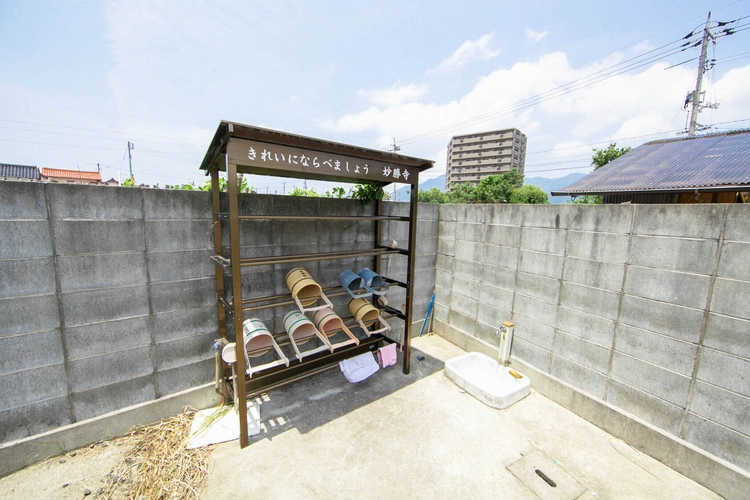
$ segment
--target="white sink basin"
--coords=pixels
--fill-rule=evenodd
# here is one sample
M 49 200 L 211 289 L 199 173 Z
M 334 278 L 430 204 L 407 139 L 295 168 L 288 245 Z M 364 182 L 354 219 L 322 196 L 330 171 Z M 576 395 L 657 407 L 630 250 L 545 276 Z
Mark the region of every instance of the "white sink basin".
M 476 352 L 471 352 L 445 362 L 444 374 L 459 387 L 492 408 L 503 409 L 519 401 L 530 393 L 530 382 L 529 378 L 507 367 L 502 366 L 496 361 L 483 354 Z M 517 374 L 520 378 L 511 375 L 511 371 Z

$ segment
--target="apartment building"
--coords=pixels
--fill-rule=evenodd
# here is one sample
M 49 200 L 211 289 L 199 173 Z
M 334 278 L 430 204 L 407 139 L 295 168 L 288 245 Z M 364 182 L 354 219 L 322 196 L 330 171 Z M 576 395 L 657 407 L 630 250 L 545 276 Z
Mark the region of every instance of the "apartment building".
M 520 173 L 524 173 L 527 137 L 518 130 L 514 128 L 502 130 L 470 134 L 453 137 L 448 147 L 446 166 L 446 192 L 451 191 L 451 185 L 467 182 L 471 182 L 476 186 L 484 178 L 493 174 L 501 174 L 516 168 Z

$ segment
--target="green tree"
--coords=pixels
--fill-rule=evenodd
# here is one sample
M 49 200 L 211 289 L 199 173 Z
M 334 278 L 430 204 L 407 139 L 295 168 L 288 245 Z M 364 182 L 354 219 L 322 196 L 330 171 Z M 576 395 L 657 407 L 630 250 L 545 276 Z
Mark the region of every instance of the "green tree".
M 475 194 L 476 201 L 487 203 L 500 203 L 509 202 L 511 193 L 516 189 L 520 188 L 523 184 L 524 175 L 514 169 L 500 175 L 491 175 L 482 179 L 476 189 Z
M 288 193 L 289 196 L 308 197 L 321 197 L 316 191 L 314 187 L 307 189 L 296 187 Z
M 632 147 L 617 148 L 616 143 L 612 142 L 607 148 L 593 148 L 594 154 L 592 158 L 592 165 L 594 166 L 594 170 L 597 170 L 608 163 L 630 151 Z
M 136 187 L 136 185 L 135 180 L 133 176 L 131 176 L 127 178 L 122 182 L 121 186 L 126 187 Z
M 239 192 L 244 193 L 249 193 L 253 191 L 253 187 L 249 185 L 246 178 L 242 176 Z M 220 192 L 227 192 L 228 186 L 227 179 L 222 177 L 218 177 L 219 188 Z M 203 185 L 195 188 L 204 191 L 211 191 L 211 179 L 205 181 Z M 177 186 L 173 186 L 173 189 L 184 189 L 181 187 Z
M 333 187 L 331 191 L 327 191 L 325 192 L 324 197 L 329 198 L 335 198 L 340 199 L 344 197 L 346 193 L 345 189 L 342 187 Z
M 509 197 L 509 203 L 520 204 L 549 204 L 550 202 L 548 194 L 538 186 L 532 185 L 523 185 L 523 186 L 512 191 Z
M 389 196 L 384 192 L 382 185 L 377 184 L 375 183 L 368 182 L 361 184 L 356 184 L 350 188 L 351 197 L 360 200 L 361 205 L 366 205 L 372 201 L 388 200 Z
M 612 142 L 607 148 L 593 148 L 594 152 L 591 165 L 594 166 L 594 171 L 595 171 L 610 162 L 629 152 L 633 148 L 629 147 L 617 148 L 616 143 Z M 603 199 L 599 196 L 587 195 L 578 197 L 571 203 L 576 204 L 601 204 Z
M 458 184 L 452 184 L 452 190 L 448 193 L 446 193 L 446 203 L 458 204 L 461 203 L 468 203 L 476 201 L 475 186 L 469 182 Z
M 435 203 L 440 204 L 446 202 L 447 198 L 446 194 L 438 188 L 433 188 L 429 190 L 419 190 L 418 195 L 418 202 L 423 203 Z

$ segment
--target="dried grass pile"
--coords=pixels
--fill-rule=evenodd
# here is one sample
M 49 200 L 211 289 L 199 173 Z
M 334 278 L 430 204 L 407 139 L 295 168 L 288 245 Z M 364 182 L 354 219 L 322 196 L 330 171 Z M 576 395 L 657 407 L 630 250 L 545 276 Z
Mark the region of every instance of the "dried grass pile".
M 120 476 L 129 476 L 127 497 L 134 499 L 146 498 L 158 500 L 200 498 L 200 492 L 206 481 L 208 473 L 207 462 L 213 447 L 209 447 L 187 450 L 185 446 L 195 412 L 186 412 L 153 425 L 135 428 L 131 433 L 131 437 L 134 441 L 133 446 L 126 459 L 129 471 Z M 117 496 L 113 487 L 108 496 Z

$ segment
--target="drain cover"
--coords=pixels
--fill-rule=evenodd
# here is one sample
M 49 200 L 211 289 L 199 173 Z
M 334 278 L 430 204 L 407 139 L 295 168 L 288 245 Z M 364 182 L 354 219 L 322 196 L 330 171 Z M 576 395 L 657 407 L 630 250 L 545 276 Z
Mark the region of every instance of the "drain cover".
M 559 466 L 549 457 L 540 451 L 536 451 L 507 466 L 507 469 L 535 494 L 542 500 L 574 500 L 585 492 L 586 488 L 578 482 Z

